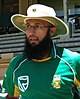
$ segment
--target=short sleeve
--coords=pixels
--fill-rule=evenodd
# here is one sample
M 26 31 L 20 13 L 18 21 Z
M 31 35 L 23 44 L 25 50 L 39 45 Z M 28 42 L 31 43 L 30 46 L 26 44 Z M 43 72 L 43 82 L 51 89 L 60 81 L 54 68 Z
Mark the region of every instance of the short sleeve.
M 6 92 L 10 94 L 12 97 L 14 94 L 14 89 L 13 76 L 13 71 L 15 67 L 14 62 L 14 57 L 10 62 L 10 63 L 6 72 L 5 77 L 4 75 L 3 86 L 2 87 L 4 88 Z
M 13 79 L 13 73 L 16 68 L 21 60 L 23 60 L 24 56 L 23 58 L 24 54 L 25 53 L 21 54 L 12 58 L 9 65 L 5 75 L 4 77 L 3 84 L 3 89 L 6 89 L 4 90 L 12 96 L 14 96 L 15 85 Z

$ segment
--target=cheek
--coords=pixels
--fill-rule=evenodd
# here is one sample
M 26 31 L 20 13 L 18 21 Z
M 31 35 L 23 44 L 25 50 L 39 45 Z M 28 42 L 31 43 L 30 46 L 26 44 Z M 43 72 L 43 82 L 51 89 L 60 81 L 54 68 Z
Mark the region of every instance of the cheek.
M 42 32 L 37 35 L 37 36 L 40 42 L 41 41 L 45 38 L 45 37 L 47 34 L 47 32 Z

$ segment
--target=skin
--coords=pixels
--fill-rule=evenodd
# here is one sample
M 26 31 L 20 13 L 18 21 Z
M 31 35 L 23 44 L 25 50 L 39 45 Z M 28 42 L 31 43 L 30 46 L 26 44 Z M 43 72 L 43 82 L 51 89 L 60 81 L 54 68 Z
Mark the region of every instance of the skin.
M 10 96 L 9 93 L 6 97 L 6 99 L 19 99 L 19 97 L 17 96 Z
M 26 36 L 28 39 L 29 43 L 33 46 L 38 45 L 44 38 L 47 34 L 48 28 L 46 28 L 38 29 L 38 30 L 34 28 L 30 29 L 32 30 L 26 30 L 26 32 L 25 30 Z M 46 21 L 40 20 L 36 19 L 38 20 L 34 19 L 31 19 L 33 20 L 27 20 L 26 24 L 28 24 L 32 26 L 36 25 L 37 24 L 42 24 L 44 26 L 51 26 L 51 24 L 50 23 Z M 6 98 L 7 99 L 19 99 L 19 97 L 10 96 L 9 93 Z M 50 28 L 50 33 L 55 33 L 56 32 L 56 28 L 54 27 L 52 28 Z M 48 57 L 46 56 L 48 55 L 44 56 L 44 58 Z
M 44 38 L 47 34 L 48 28 L 45 28 L 45 27 L 41 29 L 36 29 L 32 28 L 31 30 L 26 30 L 25 34 L 26 32 L 26 36 L 28 39 L 29 43 L 33 46 L 34 46 L 40 43 Z M 51 24 L 50 23 L 46 21 L 40 20 L 36 19 L 38 20 L 32 19 L 33 20 L 29 20 L 25 23 L 28 24 L 32 26 L 33 26 L 37 24 L 42 24 L 44 26 L 51 26 Z M 56 30 L 54 26 L 53 28 L 50 28 L 50 33 L 54 32 L 54 34 Z

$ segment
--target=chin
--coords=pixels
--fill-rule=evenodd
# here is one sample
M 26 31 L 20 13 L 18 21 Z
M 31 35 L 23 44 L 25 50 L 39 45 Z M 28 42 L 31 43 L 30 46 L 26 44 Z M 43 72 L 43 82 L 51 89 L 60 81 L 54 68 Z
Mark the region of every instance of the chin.
M 40 44 L 38 43 L 33 42 L 29 43 L 31 46 L 35 46 Z

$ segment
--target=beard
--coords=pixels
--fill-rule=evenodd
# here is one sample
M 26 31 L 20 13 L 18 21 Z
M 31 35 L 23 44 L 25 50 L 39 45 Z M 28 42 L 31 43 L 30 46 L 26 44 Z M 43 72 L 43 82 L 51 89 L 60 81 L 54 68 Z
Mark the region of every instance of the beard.
M 38 59 L 43 59 L 44 55 L 45 57 L 47 53 L 48 55 L 47 54 L 47 58 L 50 53 L 52 40 L 51 42 L 51 40 L 49 32 L 47 32 L 47 34 L 41 42 L 38 42 L 40 43 L 34 46 L 32 46 L 29 42 L 27 38 L 26 39 L 24 52 L 25 52 L 27 58 L 30 59 L 35 59 L 40 60 Z

